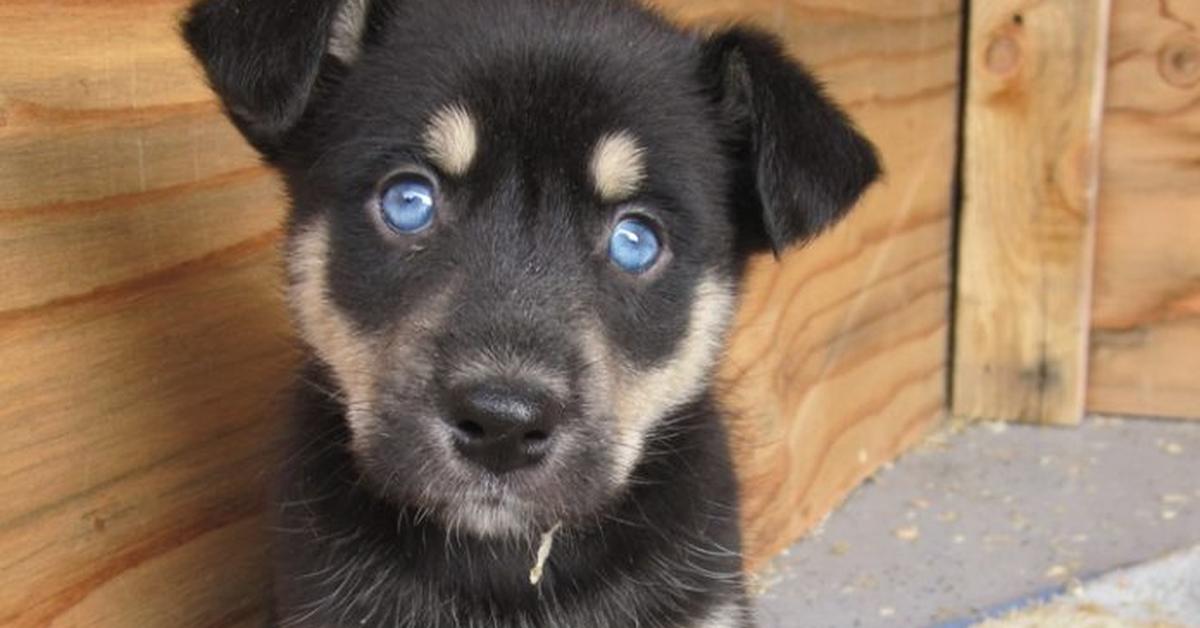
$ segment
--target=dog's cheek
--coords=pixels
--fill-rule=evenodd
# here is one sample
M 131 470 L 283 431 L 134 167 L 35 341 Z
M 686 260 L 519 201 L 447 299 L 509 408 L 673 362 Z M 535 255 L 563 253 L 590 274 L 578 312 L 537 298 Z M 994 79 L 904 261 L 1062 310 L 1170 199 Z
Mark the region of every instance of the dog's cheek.
M 687 330 L 671 354 L 657 364 L 648 368 L 640 368 L 616 357 L 609 347 L 598 321 L 588 327 L 583 336 L 584 352 L 594 371 L 590 384 L 589 405 L 600 406 L 603 399 L 611 400 L 607 410 L 615 419 L 612 439 L 613 481 L 620 486 L 625 482 L 640 458 L 646 439 L 654 426 L 672 410 L 700 395 L 706 386 L 719 353 L 735 300 L 733 282 L 709 271 L 696 285 L 690 307 Z
M 367 409 L 374 403 L 374 383 L 372 374 L 376 373 L 379 360 L 368 340 L 359 333 L 331 300 L 328 287 L 329 228 L 324 218 L 315 218 L 308 224 L 298 228 L 289 242 L 286 261 L 290 277 L 288 302 L 302 337 L 330 369 L 342 395 L 342 400 L 349 409 L 347 420 L 351 429 L 354 450 L 365 451 L 366 441 L 379 427 L 377 420 Z
M 737 628 L 746 625 L 746 612 L 741 606 L 735 603 L 731 603 L 726 605 L 718 607 L 697 625 L 696 628 Z

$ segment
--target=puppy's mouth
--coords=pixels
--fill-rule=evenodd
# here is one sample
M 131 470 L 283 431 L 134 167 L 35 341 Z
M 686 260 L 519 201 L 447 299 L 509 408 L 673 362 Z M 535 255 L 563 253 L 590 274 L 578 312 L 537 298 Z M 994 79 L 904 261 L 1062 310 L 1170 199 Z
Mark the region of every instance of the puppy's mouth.
M 612 441 L 605 428 L 613 421 L 587 413 L 574 399 L 573 390 L 557 391 L 548 386 L 515 385 L 511 379 L 449 386 L 410 382 L 406 388 L 392 388 L 372 404 L 360 406 L 361 413 L 352 413 L 353 453 L 373 493 L 396 507 L 427 515 L 451 533 L 487 538 L 531 538 L 541 534 L 556 524 L 572 525 L 588 517 L 618 494 L 621 484 L 614 479 Z
M 495 537 L 528 537 L 538 530 L 544 519 L 554 518 L 537 513 L 540 509 L 502 489 L 493 490 L 471 491 L 452 500 L 444 505 L 444 514 L 447 526 L 451 533 L 463 531 L 486 538 Z
M 548 453 L 540 461 L 497 472 L 497 463 L 484 461 L 464 455 L 453 431 L 446 427 L 449 421 L 427 415 L 422 418 L 385 415 L 370 420 L 380 428 L 358 440 L 352 450 L 373 492 L 397 507 L 430 514 L 452 534 L 467 534 L 483 538 L 527 538 L 543 532 L 557 521 L 561 510 L 571 507 L 560 480 L 562 468 L 570 466 L 570 452 L 562 450 Z M 570 435 L 561 433 L 551 437 L 558 442 L 574 442 Z M 580 498 L 574 504 L 581 505 L 587 500 Z

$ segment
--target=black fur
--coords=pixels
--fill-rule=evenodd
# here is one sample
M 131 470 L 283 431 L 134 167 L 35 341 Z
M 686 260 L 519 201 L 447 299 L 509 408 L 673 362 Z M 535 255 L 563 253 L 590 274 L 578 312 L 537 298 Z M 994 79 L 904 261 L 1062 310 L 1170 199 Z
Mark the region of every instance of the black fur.
M 724 436 L 711 399 L 701 398 L 679 410 L 674 428 L 645 459 L 628 491 L 602 512 L 555 538 L 552 566 L 539 586 L 530 586 L 529 573 L 535 555 L 532 543 L 483 540 L 454 532 L 413 508 L 386 503 L 362 483 L 348 450 L 327 445 L 347 439 L 341 408 L 310 386 L 301 392 L 297 431 L 287 451 L 291 456 L 283 470 L 277 568 L 283 616 L 299 619 L 288 626 L 408 626 L 435 627 L 548 626 L 570 628 L 650 626 L 690 627 L 717 602 L 744 604 L 734 482 Z M 308 376 L 327 385 L 317 369 Z M 750 626 L 747 614 L 738 626 Z
M 695 390 L 657 406 L 629 475 L 617 472 L 627 445 L 615 402 L 697 343 L 688 332 L 709 292 L 733 286 L 749 253 L 801 243 L 840 219 L 879 171 L 874 150 L 771 36 L 739 28 L 708 36 L 684 32 L 626 0 L 375 0 L 369 5 L 359 56 L 347 61 L 326 53 L 343 0 L 206 0 L 193 7 L 183 32 L 234 122 L 284 177 L 294 204 L 288 227 L 293 299 L 299 317 L 315 316 L 303 298 L 305 236 L 320 225 L 328 234 L 327 257 L 317 261 L 328 281 L 319 292 L 334 318 L 367 344 L 372 372 L 356 374 L 326 339 L 306 335 L 313 357 L 302 378 L 276 502 L 276 619 L 287 626 L 536 627 L 703 627 L 720 610 L 735 626 L 750 626 L 742 582 L 736 487 L 720 413 L 708 383 L 713 359 L 701 351 Z M 480 357 L 535 366 L 550 379 L 494 374 L 507 385 L 535 386 L 541 399 L 553 379 L 566 386 L 549 401 L 561 412 L 544 462 L 498 476 L 464 462 L 446 442 L 463 395 L 456 368 Z M 439 214 L 432 228 L 416 236 L 388 233 L 371 209 L 382 184 L 398 169 L 423 171 L 436 180 Z M 599 199 L 588 173 L 591 150 L 605 133 L 631 133 L 645 150 L 646 178 L 631 200 L 613 204 Z M 422 137 L 433 115 L 450 103 L 469 111 L 478 129 L 478 150 L 465 174 L 443 174 L 425 152 Z M 666 251 L 656 268 L 640 277 L 619 271 L 605 258 L 604 243 L 615 218 L 634 210 L 658 230 Z M 540 534 L 560 524 L 542 581 L 529 582 Z M 469 520 L 484 507 L 506 512 L 503 534 Z M 353 399 L 346 379 L 360 374 L 370 378 L 371 399 Z M 719 342 L 724 319 L 702 339 Z M 597 362 L 596 339 L 609 357 Z
M 745 157 L 737 174 L 740 181 L 750 181 L 762 214 L 762 227 L 771 247 L 778 253 L 791 244 L 809 239 L 837 221 L 856 202 L 861 192 L 881 174 L 874 147 L 854 130 L 843 112 L 829 102 L 813 78 L 790 63 L 778 41 L 752 30 L 737 28 L 718 34 L 705 44 L 708 72 L 717 79 L 727 118 L 737 124 L 736 141 L 743 144 L 736 153 Z
M 214 0 L 196 5 L 184 26 L 184 35 L 195 54 L 203 61 L 213 88 L 221 97 L 231 118 L 254 146 L 269 155 L 299 120 L 308 104 L 328 42 L 328 33 L 338 7 L 337 2 L 302 0 Z

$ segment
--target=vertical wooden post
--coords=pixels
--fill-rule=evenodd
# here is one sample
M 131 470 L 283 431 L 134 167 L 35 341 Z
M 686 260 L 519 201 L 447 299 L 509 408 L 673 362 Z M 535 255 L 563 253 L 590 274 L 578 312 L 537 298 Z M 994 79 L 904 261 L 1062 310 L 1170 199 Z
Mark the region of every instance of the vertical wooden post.
M 1083 414 L 1089 304 L 1093 251 L 1098 139 L 1102 107 L 1109 0 L 988 0 L 972 3 L 964 141 L 963 188 L 955 338 L 953 412 L 966 417 L 1058 423 L 1076 423 Z

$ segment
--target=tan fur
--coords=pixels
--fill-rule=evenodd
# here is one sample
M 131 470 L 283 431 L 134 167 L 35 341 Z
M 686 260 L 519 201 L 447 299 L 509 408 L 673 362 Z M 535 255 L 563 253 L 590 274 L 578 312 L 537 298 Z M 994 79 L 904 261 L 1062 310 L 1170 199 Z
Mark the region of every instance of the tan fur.
M 597 322 L 583 332 L 584 351 L 595 372 L 589 386 L 588 402 L 594 405 L 602 404 L 604 399 L 613 399 L 613 406 L 609 409 L 616 418 L 614 479 L 619 483 L 625 481 L 640 457 L 644 438 L 657 421 L 674 408 L 699 394 L 708 383 L 708 378 L 719 353 L 734 301 L 734 288 L 727 282 L 708 275 L 697 286 L 691 306 L 687 330 L 675 354 L 661 364 L 649 369 L 639 369 L 615 357 L 609 348 Z
M 485 499 L 475 500 L 463 496 L 450 505 L 450 529 L 455 530 L 465 530 L 484 538 L 521 538 L 528 534 L 527 523 L 525 517 L 517 505 L 503 501 L 498 505 Z
M 425 298 L 419 306 L 380 334 L 372 336 L 355 329 L 352 323 L 329 298 L 329 281 L 327 267 L 329 252 L 329 232 L 326 220 L 319 218 L 301 229 L 291 240 L 287 254 L 287 266 L 293 280 L 289 290 L 289 304 L 302 337 L 331 370 L 340 391 L 342 400 L 349 409 L 347 420 L 353 436 L 352 446 L 361 452 L 366 439 L 380 428 L 373 410 L 376 400 L 376 378 L 384 374 L 410 382 L 422 381 L 430 377 L 430 367 L 419 348 L 429 337 L 428 331 L 440 325 L 447 311 L 451 296 L 459 283 L 450 280 L 441 291 Z
M 627 199 L 638 189 L 645 176 L 644 150 L 635 137 L 627 131 L 620 131 L 602 137 L 594 149 L 590 165 L 593 183 L 602 200 L 609 202 L 615 202 Z
M 467 110 L 458 104 L 452 104 L 441 109 L 432 117 L 424 135 L 424 142 L 431 159 L 447 174 L 458 176 L 465 174 L 469 169 L 478 150 L 478 135 L 475 121 Z
M 355 61 L 360 53 L 362 36 L 366 23 L 366 19 L 369 6 L 369 0 L 345 0 L 335 17 L 329 36 L 328 50 L 330 54 L 349 64 Z
M 718 607 L 705 618 L 698 623 L 695 628 L 738 628 L 742 625 L 741 620 L 742 611 L 738 606 L 731 604 Z
M 378 361 L 367 338 L 357 332 L 329 298 L 327 268 L 329 241 L 328 227 L 324 219 L 317 219 L 297 234 L 288 246 L 287 263 L 293 280 L 289 293 L 289 303 L 303 338 L 329 367 L 341 390 L 347 407 L 351 408 L 348 419 L 356 447 L 378 426 L 372 414 L 361 410 L 370 406 L 374 398 L 373 375 Z

